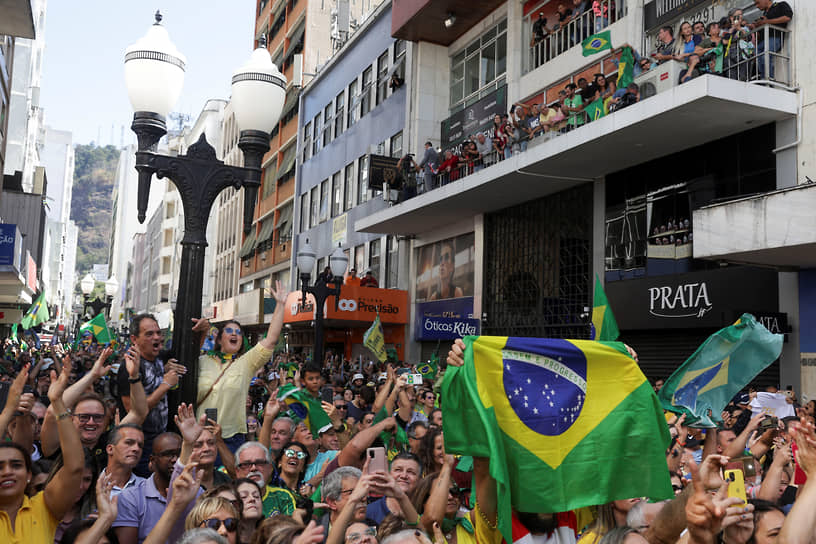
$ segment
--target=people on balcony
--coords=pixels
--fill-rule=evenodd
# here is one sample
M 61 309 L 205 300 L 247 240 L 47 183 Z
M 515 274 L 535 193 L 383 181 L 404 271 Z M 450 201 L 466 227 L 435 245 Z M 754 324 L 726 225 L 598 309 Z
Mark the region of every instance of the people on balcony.
M 706 30 L 706 26 L 704 22 L 700 21 L 696 21 L 692 23 L 692 32 L 695 37 L 695 41 L 698 43 L 704 39 L 705 39 L 707 35 Z
M 360 287 L 369 287 L 378 288 L 379 286 L 377 279 L 373 275 L 372 269 L 367 269 L 364 276 L 360 281 Z
M 556 13 L 558 20 L 551 31 L 555 32 L 567 28 L 568 24 L 572 19 L 573 14 L 573 10 L 567 6 L 565 2 L 562 1 L 557 4 Z M 557 53 L 561 53 L 570 47 L 575 44 L 568 42 L 568 33 L 564 30 L 558 33 L 558 48 Z
M 492 129 L 494 134 L 492 142 L 493 148 L 500 159 L 502 159 L 510 156 L 508 153 L 507 149 L 508 145 L 508 137 L 505 128 L 505 122 L 500 114 L 496 114 L 494 117 Z M 508 151 L 512 154 L 512 150 Z
M 433 179 L 435 174 L 439 167 L 439 157 L 437 152 L 430 141 L 426 141 L 424 145 L 425 149 L 422 159 L 416 168 L 418 172 L 422 171 L 423 177 L 421 191 L 427 191 L 433 188 Z
M 444 154 L 445 159 L 440 166 L 439 171 L 440 181 L 442 185 L 457 180 L 459 177 L 459 158 L 451 149 L 447 149 Z
M 584 124 L 583 102 L 581 96 L 576 92 L 577 87 L 574 83 L 570 83 L 566 87 L 567 96 L 564 101 L 564 106 L 563 110 L 568 113 L 567 129 L 570 130 L 580 127 Z
M 593 82 L 595 93 L 590 102 L 600 99 L 603 101 L 604 105 L 605 113 L 608 113 L 608 104 L 617 89 L 615 81 L 607 79 L 605 75 L 601 73 L 594 74 Z
M 494 161 L 494 156 L 492 142 L 488 141 L 484 133 L 480 132 L 476 137 L 476 141 L 475 145 L 478 154 L 476 168 L 477 171 L 493 163 Z
M 609 15 L 610 9 L 614 11 L 615 7 L 614 0 L 594 0 L 592 4 L 592 8 L 595 20 L 595 32 L 600 32 L 601 30 L 609 25 Z
M 707 37 L 703 39 L 697 47 L 696 52 L 701 60 L 699 71 L 703 73 L 721 74 L 723 65 L 717 66 L 717 49 L 723 42 L 718 22 L 711 22 L 706 27 L 706 31 Z
M 786 1 L 754 0 L 755 7 L 763 12 L 762 16 L 748 26 L 753 30 L 759 29 L 767 25 L 773 25 L 786 29 L 793 15 L 792 9 Z M 757 55 L 759 59 L 758 68 L 759 79 L 765 79 L 765 69 L 766 61 L 769 65 L 769 78 L 774 79 L 774 59 L 772 54 L 770 59 L 762 58 L 762 54 L 766 51 L 777 54 L 782 48 L 782 36 L 780 32 L 772 29 L 769 32 L 767 47 L 765 43 L 765 37 L 763 32 L 757 33 Z
M 659 29 L 658 34 L 658 45 L 655 52 L 652 56 L 661 64 L 675 58 L 674 48 L 675 48 L 673 29 L 671 26 L 664 26 Z
M 694 35 L 692 25 L 688 21 L 684 21 L 680 27 L 680 34 L 675 44 L 674 53 L 674 59 L 681 62 L 685 62 L 687 65 L 686 69 L 680 74 L 680 83 L 683 83 L 700 74 L 696 69 L 700 61 L 699 55 L 695 52 L 696 48 L 700 41 L 699 37 Z

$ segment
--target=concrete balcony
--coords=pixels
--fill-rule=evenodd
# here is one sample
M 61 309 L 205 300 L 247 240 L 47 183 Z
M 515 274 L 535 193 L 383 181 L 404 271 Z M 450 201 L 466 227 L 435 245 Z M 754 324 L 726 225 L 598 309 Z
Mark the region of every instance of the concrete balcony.
M 393 4 L 392 19 L 392 36 L 396 38 L 415 42 L 424 41 L 441 45 L 449 45 L 497 8 L 503 4 L 505 0 L 480 0 L 475 2 L 467 0 L 402 0 Z M 444 23 L 451 13 L 455 16 L 452 26 L 448 27 Z
M 800 268 L 816 268 L 816 215 L 813 211 L 816 207 L 816 184 L 804 184 L 759 195 L 706 206 L 693 212 L 693 221 L 695 233 L 693 249 L 695 258 L 700 258 L 795 269 Z
M 645 162 L 741 132 L 746 129 L 794 117 L 797 111 L 797 96 L 787 91 L 706 74 L 680 86 L 675 86 L 656 95 L 564 134 L 555 133 L 537 138 L 527 150 L 482 170 L 356 221 L 354 229 L 360 232 L 403 234 L 419 234 L 483 213 L 495 211 L 557 192 Z

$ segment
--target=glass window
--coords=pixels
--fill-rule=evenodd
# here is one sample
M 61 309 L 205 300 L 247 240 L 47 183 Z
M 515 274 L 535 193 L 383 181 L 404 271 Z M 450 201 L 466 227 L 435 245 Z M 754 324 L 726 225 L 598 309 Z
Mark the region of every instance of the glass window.
M 378 281 L 383 278 L 380 278 L 380 251 L 381 239 L 374 239 L 369 244 L 369 258 L 368 265 L 371 269 L 374 276 Z
M 318 113 L 314 119 L 313 136 L 313 155 L 317 154 L 321 147 L 321 138 L 322 120 L 321 113 Z
M 354 259 L 353 263 L 359 277 L 364 274 L 363 273 L 365 266 L 365 246 L 366 245 L 362 244 L 355 247 L 355 252 Z
M 371 98 L 372 71 L 372 67 L 370 66 L 364 70 L 362 77 L 362 83 L 361 114 L 360 112 L 361 117 L 365 115 L 370 111 L 371 107 L 370 96 Z
M 345 90 L 337 95 L 335 102 L 334 129 L 335 139 L 343 132 L 344 128 L 345 114 L 344 116 L 345 108 Z
M 345 199 L 344 210 L 350 210 L 354 205 L 354 161 L 345 167 L 345 178 L 344 176 L 345 184 Z
M 303 162 L 305 162 L 311 157 L 312 149 L 312 126 L 311 121 L 305 125 L 303 135 Z
M 454 113 L 478 100 L 485 88 L 495 88 L 496 82 L 503 79 L 506 71 L 507 57 L 506 32 L 506 22 L 502 22 L 487 31 L 480 37 L 472 41 L 466 48 L 455 53 L 451 58 L 450 99 L 450 112 Z
M 324 113 L 323 114 L 324 118 L 323 135 L 323 147 L 327 146 L 331 142 L 332 110 L 332 104 L 328 104 L 324 109 Z
M 332 209 L 331 213 L 332 217 L 338 216 L 343 210 L 343 187 L 341 175 L 341 172 L 336 172 L 332 177 Z
M 315 227 L 318 223 L 319 199 L 319 186 L 316 186 L 311 189 L 310 196 L 311 207 L 309 227 Z
M 386 269 L 386 281 L 381 284 L 381 287 L 392 288 L 397 288 L 398 286 L 399 249 L 399 242 L 397 237 L 390 234 L 387 238 Z
M 400 131 L 391 138 L 390 145 L 390 156 L 393 158 L 402 158 L 402 131 Z
M 406 42 L 403 40 L 396 40 L 394 44 L 394 58 L 395 62 L 405 55 L 406 51 Z
M 320 187 L 320 197 L 319 218 L 319 222 L 327 221 L 328 217 L 329 209 L 329 180 L 327 179 L 321 182 Z
M 364 156 L 359 158 L 358 179 L 357 204 L 362 204 L 368 200 L 368 172 L 367 157 Z
M 357 99 L 357 93 L 358 85 L 357 80 L 353 80 L 350 84 L 348 88 L 348 104 L 349 102 L 347 117 L 348 115 L 347 126 L 350 127 L 356 122 L 357 118 L 356 114 L 358 105 L 356 101 Z
M 388 60 L 388 50 L 380 55 L 377 61 L 377 81 L 376 100 L 375 104 L 377 105 L 383 102 L 387 98 L 388 82 L 388 69 L 389 65 Z

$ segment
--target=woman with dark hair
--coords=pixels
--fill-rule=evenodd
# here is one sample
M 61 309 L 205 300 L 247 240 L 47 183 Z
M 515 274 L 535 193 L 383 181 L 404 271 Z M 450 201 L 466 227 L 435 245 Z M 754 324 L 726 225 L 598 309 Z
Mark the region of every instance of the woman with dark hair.
M 455 257 L 456 253 L 453 241 L 447 241 L 440 244 L 440 248 L 438 261 L 439 273 L 439 284 L 431 294 L 428 300 L 433 300 L 462 297 L 463 293 L 462 289 L 454 284 L 455 264 Z
M 294 441 L 290 441 L 280 450 L 275 461 L 278 472 L 278 486 L 286 489 L 292 493 L 296 498 L 299 497 L 299 490 L 306 472 L 310 459 L 309 451 L 306 446 L 299 442 Z
M 419 456 L 422 462 L 423 474 L 430 474 L 440 471 L 445 460 L 444 440 L 441 427 L 430 427 L 421 442 Z
M 111 498 L 110 494 L 113 487 L 113 479 L 103 474 L 97 481 L 95 488 L 96 503 L 98 510 L 97 519 L 78 518 L 66 528 L 61 540 L 61 544 L 118 544 L 118 539 L 112 526 L 117 517 L 118 511 L 118 497 Z
M 463 494 L 451 477 L 455 462 L 453 456 L 446 456 L 439 471 L 429 474 L 420 481 L 412 497 L 412 502 L 416 510 L 420 515 L 420 520 L 428 534 L 433 534 L 435 529 L 440 530 L 448 544 L 462 544 L 475 542 L 471 523 L 464 523 L 468 518 L 457 517 L 459 510 L 463 503 Z
M 74 494 L 74 502 L 68 512 L 64 515 L 57 528 L 55 535 L 54 542 L 58 544 L 62 542 L 63 535 L 72 524 L 84 519 L 95 510 L 94 494 L 97 482 L 98 475 L 95 471 L 95 459 L 86 449 L 85 454 L 85 465 L 82 474 L 82 479 Z M 62 463 L 59 459 L 54 465 L 46 483 L 51 480 L 61 467 Z
M 288 294 L 279 280 L 271 293 L 276 301 L 276 307 L 269 325 L 266 337 L 261 339 L 254 347 L 244 353 L 245 339 L 241 326 L 237 321 L 231 320 L 222 324 L 218 330 L 214 350 L 200 356 L 198 364 L 199 369 L 197 407 L 197 417 L 201 418 L 207 409 L 216 409 L 223 440 L 233 453 L 243 442 L 247 431 L 245 406 L 242 400 L 247 397 L 251 380 L 255 374 L 271 357 L 282 327 L 284 304 Z M 196 322 L 194 330 L 200 332 L 209 329 L 209 323 L 204 318 Z
M 263 518 L 263 506 L 262 501 L 263 491 L 257 482 L 248 478 L 241 478 L 234 482 L 240 500 L 242 504 L 241 516 L 238 531 L 238 541 L 245 544 L 249 543 L 254 532 L 259 523 Z

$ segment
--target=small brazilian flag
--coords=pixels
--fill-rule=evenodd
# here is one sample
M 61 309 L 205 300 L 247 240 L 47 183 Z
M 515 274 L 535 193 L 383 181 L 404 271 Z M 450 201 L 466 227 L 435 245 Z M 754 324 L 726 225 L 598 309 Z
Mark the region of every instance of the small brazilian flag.
M 443 431 L 446 453 L 490 458 L 490 473 L 497 483 L 498 527 L 507 541 L 512 542 L 511 526 L 512 512 L 564 512 L 587 506 L 602 504 L 628 497 L 648 497 L 657 500 L 673 497 L 665 456 L 670 437 L 661 406 L 651 386 L 622 343 L 576 340 L 478 336 L 467 336 L 465 341 L 464 366 L 448 368 L 442 387 Z
M 634 80 L 634 57 L 631 47 L 628 46 L 623 48 L 619 61 L 617 81 L 616 85 L 617 89 L 624 89 L 630 85 Z
M 80 327 L 80 333 L 87 331 L 91 333 L 96 339 L 99 344 L 109 344 L 112 340 L 112 336 L 107 326 L 104 314 L 101 313 Z
M 318 433 L 323 431 L 332 426 L 330 419 L 321 406 L 320 399 L 315 398 L 307 391 L 301 389 L 292 384 L 289 384 L 279 389 L 278 399 L 284 401 L 289 410 L 289 415 L 297 422 L 303 421 L 311 431 L 314 438 L 318 438 Z
M 611 41 L 611 34 L 609 30 L 590 36 L 582 41 L 582 53 L 584 57 L 598 53 L 604 50 L 612 50 Z
M 24 329 L 30 329 L 50 319 L 50 317 L 43 291 L 40 295 L 24 315 L 20 323 Z
M 699 427 L 715 427 L 720 420 L 719 415 L 730 400 L 757 375 L 779 357 L 783 345 L 784 335 L 771 333 L 750 314 L 743 314 L 736 323 L 713 334 L 676 370 L 659 391 L 658 398 L 666 410 L 687 415 L 686 423 Z M 709 410 L 713 417 L 709 417 Z
M 593 340 L 606 341 L 614 341 L 618 339 L 619 333 L 619 329 L 598 276 L 596 274 L 596 279 L 592 314 Z
M 589 121 L 595 121 L 605 116 L 604 99 L 601 97 L 586 106 L 585 110 L 587 117 Z

